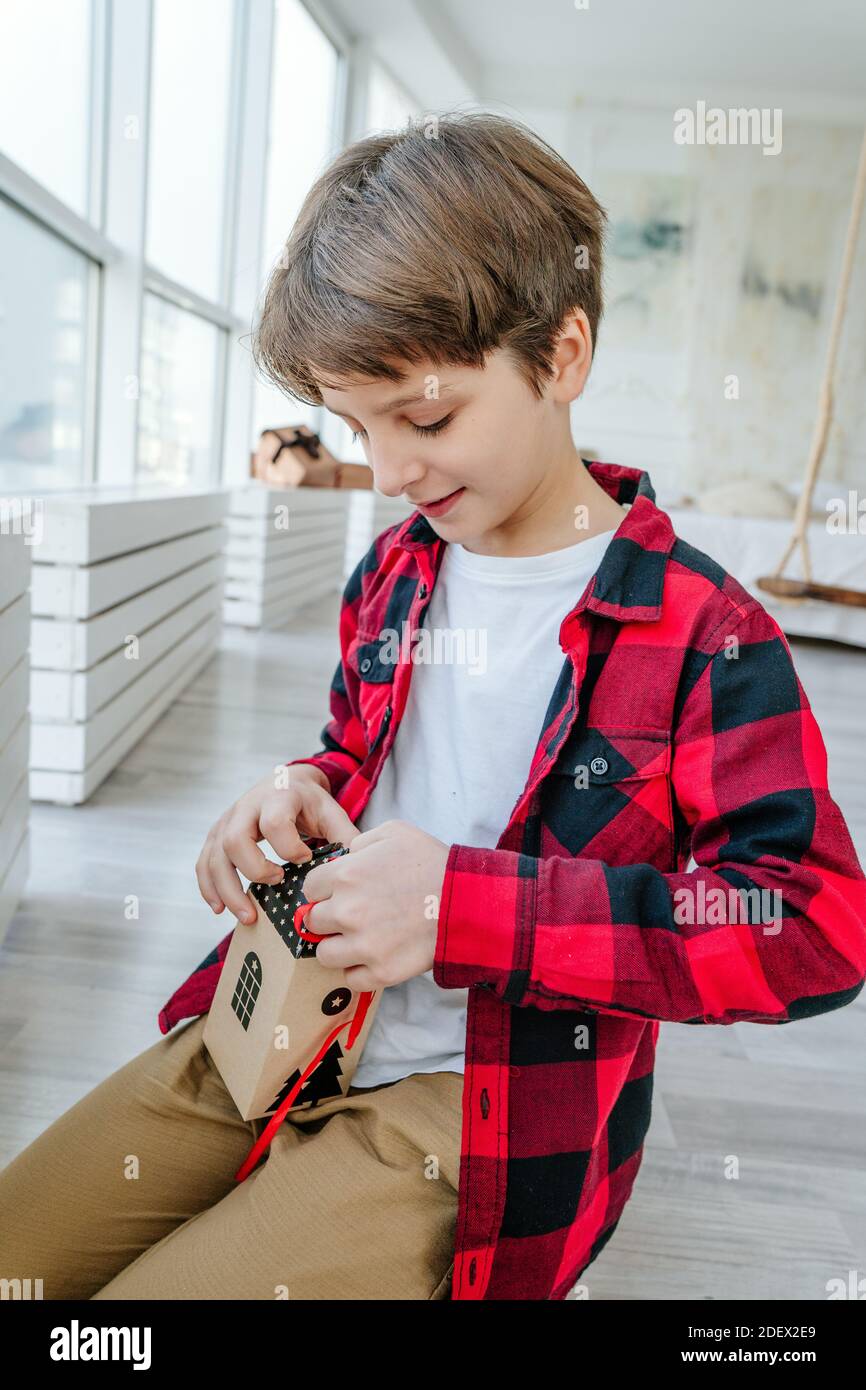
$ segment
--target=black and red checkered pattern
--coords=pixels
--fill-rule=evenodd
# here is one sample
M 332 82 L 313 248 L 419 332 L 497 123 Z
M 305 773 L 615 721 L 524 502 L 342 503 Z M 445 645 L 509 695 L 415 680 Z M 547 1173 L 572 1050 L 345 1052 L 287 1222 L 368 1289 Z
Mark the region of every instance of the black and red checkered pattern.
M 707 556 L 677 538 L 643 470 L 587 461 L 594 479 L 629 509 L 589 584 L 560 623 L 563 668 L 545 713 L 527 781 L 495 849 L 452 844 L 441 891 L 434 978 L 442 988 L 469 987 L 461 1162 L 452 1298 L 562 1300 L 614 1231 L 636 1180 L 650 1119 L 654 1055 L 660 1024 L 783 1024 L 838 1008 L 856 998 L 866 975 L 866 882 L 842 814 L 828 791 L 826 750 L 781 629 L 760 603 Z M 378 536 L 346 585 L 340 619 L 340 650 L 320 752 L 306 759 L 326 771 L 334 795 L 353 819 L 359 816 L 400 726 L 413 670 L 412 659 L 385 660 L 383 631 L 419 628 L 446 546 L 423 515 L 416 513 Z M 209 1007 L 229 941 L 227 936 L 170 999 L 159 1016 L 162 1032 Z M 508 730 L 502 730 L 501 758 L 508 758 Z

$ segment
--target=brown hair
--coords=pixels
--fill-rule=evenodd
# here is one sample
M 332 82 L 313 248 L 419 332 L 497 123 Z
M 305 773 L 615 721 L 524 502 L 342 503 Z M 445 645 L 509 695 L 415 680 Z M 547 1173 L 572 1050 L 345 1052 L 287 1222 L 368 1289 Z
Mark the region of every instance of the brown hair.
M 393 359 L 483 367 L 486 354 L 499 347 L 508 350 L 520 374 L 538 397 L 551 366 L 557 336 L 567 314 L 576 306 L 586 312 L 595 346 L 602 309 L 602 255 L 606 212 L 567 162 L 528 127 L 497 114 L 452 112 L 410 121 L 404 129 L 371 135 L 340 151 L 311 188 L 265 289 L 258 326 L 253 335 L 253 357 L 260 370 L 288 394 L 313 405 L 323 404 L 319 384 L 340 389 L 334 380 L 353 376 L 405 380 Z

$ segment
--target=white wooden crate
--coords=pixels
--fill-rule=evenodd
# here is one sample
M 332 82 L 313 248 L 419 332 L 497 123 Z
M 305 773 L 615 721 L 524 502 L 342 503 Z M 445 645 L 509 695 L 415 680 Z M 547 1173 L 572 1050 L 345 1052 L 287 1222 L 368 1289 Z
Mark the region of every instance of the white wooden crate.
M 71 804 L 85 801 L 218 649 L 227 532 L 223 523 L 228 500 L 227 490 L 184 492 L 158 488 L 94 489 L 44 498 L 43 541 L 34 548 L 31 666 L 32 719 L 29 743 L 31 797 Z
M 224 556 L 216 556 L 112 608 L 85 620 L 36 617 L 33 621 L 31 641 L 32 663 L 35 668 L 55 670 L 88 670 L 110 653 L 121 650 L 130 638 L 140 638 L 150 627 L 194 597 L 219 585 L 222 579 Z
M 66 617 L 84 619 L 103 611 L 207 559 L 220 554 L 225 546 L 226 531 L 222 526 L 214 526 L 201 531 L 88 566 L 80 566 L 40 563 L 34 565 L 31 590 L 31 609 L 34 616 Z
M 226 493 L 222 490 L 181 491 L 155 487 L 125 488 L 98 487 L 47 496 L 41 499 L 43 510 L 43 535 L 33 555 L 34 562 L 75 565 L 92 565 L 116 556 L 124 555 L 220 524 L 226 509 Z
M 44 723 L 87 720 L 142 674 L 174 645 L 184 640 L 221 608 L 221 593 L 219 587 L 213 587 L 197 595 L 141 634 L 137 660 L 127 658 L 126 650 L 113 652 L 86 671 L 33 670 L 31 677 L 31 718 Z
M 176 677 L 203 651 L 214 652 L 218 638 L 218 623 L 215 615 L 162 656 L 118 695 L 84 721 L 74 723 L 42 722 L 34 719 L 31 726 L 31 766 L 35 769 L 50 768 L 59 771 L 85 772 L 126 729 L 152 708 L 164 689 L 174 684 Z
M 71 772 L 54 769 L 31 769 L 30 776 L 31 799 L 57 802 L 66 805 L 78 804 L 87 800 L 110 773 L 181 693 L 213 656 L 215 647 L 208 647 L 186 666 L 172 684 L 160 692 L 159 698 L 122 732 L 84 772 Z
M 309 602 L 342 588 L 347 522 L 351 493 L 329 489 L 277 489 L 254 483 L 232 492 L 227 523 L 225 602 L 222 609 L 225 623 L 250 627 L 280 627 Z

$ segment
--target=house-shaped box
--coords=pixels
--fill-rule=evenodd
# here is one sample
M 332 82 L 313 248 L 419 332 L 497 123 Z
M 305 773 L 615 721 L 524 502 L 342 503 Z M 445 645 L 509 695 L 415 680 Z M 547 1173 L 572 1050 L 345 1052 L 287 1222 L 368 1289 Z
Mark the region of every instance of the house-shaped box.
M 339 1030 L 289 1109 L 305 1107 L 348 1090 L 382 993 L 379 989 L 368 1003 L 365 1018 L 350 1048 L 347 1044 L 362 994 L 347 985 L 343 970 L 324 968 L 316 960 L 316 943 L 304 939 L 302 922 L 295 924 L 296 909 L 307 901 L 302 887 L 307 871 L 349 850 L 331 842 L 313 850 L 313 858 L 303 864 L 285 863 L 282 885 L 249 884 L 248 895 L 258 911 L 254 924 L 237 921 L 201 1037 L 245 1121 L 273 1114 L 334 1031 Z

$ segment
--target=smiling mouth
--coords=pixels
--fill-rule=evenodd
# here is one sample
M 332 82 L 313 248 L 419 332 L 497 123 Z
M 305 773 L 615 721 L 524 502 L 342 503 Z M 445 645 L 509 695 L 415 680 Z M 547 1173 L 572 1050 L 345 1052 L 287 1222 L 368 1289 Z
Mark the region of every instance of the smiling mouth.
M 454 495 L 462 489 L 458 488 L 449 493 L 434 499 L 429 499 L 425 501 L 414 501 L 410 498 L 410 502 L 415 506 L 421 508 L 429 507 L 439 503 Z

